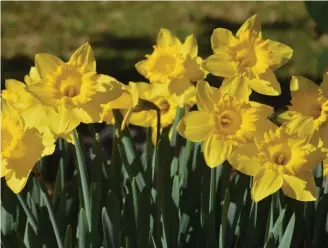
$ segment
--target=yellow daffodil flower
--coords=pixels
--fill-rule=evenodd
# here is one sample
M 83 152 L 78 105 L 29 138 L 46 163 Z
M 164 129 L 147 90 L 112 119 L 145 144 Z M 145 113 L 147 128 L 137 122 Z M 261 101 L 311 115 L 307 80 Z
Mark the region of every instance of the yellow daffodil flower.
M 20 120 L 19 116 L 15 116 L 13 109 L 8 106 L 4 101 L 1 101 L 1 111 L 2 109 L 1 118 L 1 177 L 5 177 L 7 184 L 14 193 L 19 193 L 24 187 L 31 171 L 38 160 L 43 156 L 51 154 L 53 150 L 47 150 L 47 148 L 44 144 L 42 137 L 35 128 L 25 128 L 22 121 Z
M 206 72 L 201 67 L 202 59 L 198 55 L 198 48 L 196 38 L 192 35 L 188 36 L 183 44 L 181 42 L 178 38 L 172 35 L 168 29 L 161 29 L 157 38 L 157 45 L 154 46 L 154 52 L 150 55 L 146 55 L 146 60 L 141 61 L 136 64 L 136 68 L 139 73 L 149 79 L 150 83 L 167 84 L 170 92 L 181 95 L 190 87 L 191 83 L 205 78 Z
M 45 106 L 33 95 L 28 91 L 28 85 L 32 85 L 35 81 L 31 81 L 30 76 L 25 76 L 26 84 L 17 80 L 11 79 L 7 79 L 5 83 L 6 85 L 6 89 L 2 91 L 2 99 L 3 99 L 16 110 L 24 121 L 24 126 L 31 128 L 37 128 L 39 132 L 44 132 L 47 127 L 47 111 L 50 109 Z M 35 68 L 30 71 L 30 75 L 33 70 L 35 75 Z
M 176 115 L 176 111 L 178 107 L 185 107 L 187 110 L 195 104 L 195 86 L 191 85 L 185 92 L 182 96 L 178 96 L 175 94 L 170 94 L 169 90 L 167 89 L 167 85 L 156 84 L 140 83 L 136 84 L 138 90 L 140 99 L 149 101 L 156 105 L 160 111 L 160 122 L 161 130 L 166 127 L 170 126 L 173 122 Z M 138 108 L 138 105 L 132 113 L 129 119 L 129 123 L 139 126 L 152 128 L 152 138 L 153 144 L 156 144 L 157 136 L 157 114 L 156 110 L 152 109 Z
M 289 110 L 279 115 L 279 120 L 288 128 L 299 133 L 301 136 L 312 136 L 316 131 L 319 137 L 319 146 L 326 148 L 328 148 L 328 72 L 324 76 L 323 83 L 319 86 L 313 82 L 303 77 L 293 77 L 291 81 L 290 88 L 292 97 L 291 104 L 288 108 Z
M 196 98 L 199 111 L 193 111 L 186 114 L 179 123 L 177 129 L 180 134 L 187 139 L 196 142 L 200 142 L 204 141 L 203 146 L 205 160 L 208 166 L 212 168 L 222 164 L 233 151 L 239 146 L 253 141 L 253 136 L 262 124 L 267 121 L 266 117 L 270 115 L 272 111 L 271 107 L 254 102 L 248 101 L 248 97 L 243 99 L 237 98 L 223 87 L 219 89 L 212 87 L 205 81 L 200 81 L 197 85 Z
M 313 176 L 311 171 L 322 159 L 323 153 L 309 142 L 305 137 L 301 137 L 297 134 L 283 127 L 278 128 L 272 123 L 261 128 L 262 134 L 259 131 L 255 137 L 255 143 L 247 144 L 236 149 L 235 153 L 230 156 L 228 160 L 233 167 L 247 175 L 253 176 L 253 184 L 251 194 L 254 201 L 257 202 L 274 193 L 281 188 L 285 195 L 300 201 L 313 201 L 317 198 L 315 196 L 316 188 Z
M 61 111 L 64 111 L 63 115 L 67 118 L 65 127 L 69 126 L 74 129 L 79 123 L 92 123 L 101 121 L 102 108 L 101 105 L 109 102 L 119 97 L 122 93 L 122 84 L 116 80 L 109 76 L 96 74 L 96 63 L 90 45 L 86 43 L 76 50 L 67 63 L 64 62 L 55 56 L 50 54 L 37 54 L 35 58 L 35 64 L 37 72 L 40 77 L 40 81 L 27 86 L 27 90 L 33 94 L 42 104 L 54 108 L 57 113 L 61 116 Z M 32 81 L 36 78 L 36 74 L 30 75 L 26 81 Z M 57 130 L 62 134 L 64 130 Z
M 214 54 L 205 60 L 203 65 L 206 70 L 212 74 L 217 76 L 226 77 L 222 84 L 229 88 L 244 87 L 243 83 L 247 83 L 248 91 L 243 91 L 244 95 L 250 93 L 251 89 L 262 94 L 275 96 L 281 94 L 281 89 L 279 84 L 273 71 L 285 63 L 291 58 L 293 51 L 290 47 L 278 42 L 262 38 L 261 27 L 259 19 L 255 14 L 243 24 L 234 36 L 231 31 L 221 28 L 215 29 L 211 37 L 211 43 Z M 241 80 L 245 78 L 248 80 Z

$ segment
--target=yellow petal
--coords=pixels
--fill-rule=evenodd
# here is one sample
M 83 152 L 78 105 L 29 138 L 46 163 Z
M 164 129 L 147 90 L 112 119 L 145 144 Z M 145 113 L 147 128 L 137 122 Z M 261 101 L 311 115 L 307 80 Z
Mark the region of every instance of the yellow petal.
M 287 122 L 284 123 L 283 126 L 284 127 L 288 128 L 291 132 L 296 133 L 300 136 L 304 138 L 308 138 L 312 136 L 315 130 L 315 125 L 314 121 L 312 117 L 298 116 L 293 118 Z
M 239 147 L 227 158 L 229 162 L 234 168 L 243 173 L 250 176 L 254 176 L 256 173 L 261 167 L 260 161 L 258 157 L 258 155 L 259 151 L 254 143 L 249 143 L 251 144 L 246 144 Z
M 37 83 L 27 86 L 26 90 L 39 100 L 42 104 L 50 106 L 54 106 L 56 102 L 55 101 L 55 97 L 57 93 L 54 87 L 52 87 L 49 85 L 43 82 L 38 82 L 40 83 Z
M 268 117 L 272 115 L 274 111 L 273 107 L 267 105 L 252 101 L 249 101 L 249 103 L 252 107 L 252 108 L 256 109 L 258 114 L 263 117 Z
M 211 37 L 211 43 L 212 49 L 215 54 L 217 50 L 219 53 L 221 48 L 222 49 L 228 46 L 230 43 L 233 36 L 232 32 L 229 30 L 222 28 L 216 28 L 213 32 L 213 33 Z
M 188 36 L 187 36 L 183 45 L 183 51 L 185 55 L 190 55 L 192 58 L 197 57 L 198 52 L 198 48 L 197 41 L 194 35 L 193 34 Z
M 203 62 L 203 66 L 207 71 L 216 76 L 227 77 L 231 77 L 235 74 L 235 70 L 232 65 L 232 64 L 228 59 L 226 52 L 223 53 L 221 48 L 220 52 L 210 56 Z
M 9 173 L 12 171 L 8 168 L 8 161 L 7 159 L 3 159 L 2 157 L 1 162 L 1 178 L 5 176 Z
M 293 54 L 293 50 L 288 46 L 279 42 L 270 40 L 267 40 L 268 44 L 268 49 L 270 53 L 270 57 L 269 62 L 270 60 L 270 67 L 271 69 L 275 69 L 281 66 L 287 62 L 292 56 Z
M 130 115 L 129 123 L 135 125 L 144 127 L 148 127 L 152 126 L 153 122 L 156 121 L 156 111 L 154 110 L 150 110 L 146 111 L 143 111 L 133 112 L 131 116 Z
M 68 133 L 70 132 L 78 126 L 81 122 L 81 117 L 80 112 L 76 109 L 71 109 L 63 107 L 59 107 L 58 111 L 53 110 L 48 112 L 48 125 L 51 132 L 57 136 L 59 136 L 62 134 Z
M 16 194 L 20 193 L 25 186 L 29 176 L 31 170 L 21 174 L 20 173 L 12 172 L 8 174 L 5 176 L 8 187 Z
M 208 120 L 210 117 L 208 113 L 199 111 L 191 111 L 193 112 L 188 112 L 180 121 L 177 127 L 177 131 L 185 138 L 194 142 L 200 142 L 206 139 L 210 133 L 212 128 Z
M 249 99 L 249 95 L 251 94 L 251 90 L 247 82 L 248 81 L 246 78 L 239 76 L 234 76 L 229 78 L 225 78 L 219 90 L 221 94 L 222 95 L 227 94 L 235 97 L 243 101 L 248 101 Z
M 262 168 L 258 170 L 253 179 L 253 184 L 251 192 L 252 197 L 255 202 L 257 202 L 272 194 L 276 192 L 282 187 L 283 183 L 283 179 L 281 175 L 277 172 L 273 170 Z
M 165 47 L 177 45 L 181 45 L 181 43 L 176 37 L 172 35 L 170 31 L 167 29 L 162 28 L 159 33 L 157 37 L 157 45 L 164 48 Z
M 280 85 L 275 75 L 271 70 L 267 70 L 265 73 L 261 74 L 259 79 L 252 79 L 248 81 L 249 84 L 252 89 L 257 92 L 264 95 L 276 96 L 281 94 L 281 90 Z
M 48 124 L 47 117 L 46 108 L 44 105 L 38 104 L 37 105 L 33 105 L 24 111 L 21 115 L 24 121 L 25 127 L 28 128 L 35 128 L 40 132 L 42 132 L 47 128 Z
M 42 157 L 45 156 L 53 154 L 53 153 L 55 150 L 55 144 L 57 137 L 51 132 L 49 128 L 47 128 L 42 135 L 42 144 L 43 144 L 45 148 L 42 153 Z
M 254 15 L 247 20 L 244 23 L 239 29 L 236 34 L 236 36 L 238 36 L 243 32 L 254 32 L 258 34 L 260 34 L 261 28 L 261 24 L 259 19 L 257 15 Z
M 59 66 L 64 64 L 64 62 L 62 60 L 55 56 L 50 54 L 40 53 L 35 56 L 35 65 L 37 69 L 37 70 L 40 74 L 41 78 L 44 79 L 47 75 L 48 74 L 56 71 L 58 67 Z
M 299 173 L 296 175 L 283 175 L 284 181 L 283 186 L 282 184 L 282 189 L 285 195 L 299 201 L 315 201 L 316 199 L 316 188 L 315 183 L 312 172 L 308 170 L 308 172 Z
M 232 151 L 232 146 L 230 142 L 228 141 L 219 140 L 215 135 L 211 135 L 205 140 L 204 145 L 204 157 L 206 162 L 209 167 L 213 168 L 217 166 L 222 164 L 230 155 Z
M 139 61 L 136 65 L 135 63 L 135 67 L 140 74 L 146 77 L 147 77 L 148 73 L 147 62 L 147 60 L 141 60 L 143 61 Z
M 85 43 L 77 49 L 71 57 L 68 63 L 75 66 L 81 67 L 83 72 L 96 72 L 96 62 L 94 56 L 93 51 L 89 43 Z
M 318 90 L 318 85 L 317 85 L 313 82 L 310 80 L 304 77 L 300 76 L 293 76 L 290 83 L 290 89 L 293 97 L 293 93 L 297 91 L 309 92 L 310 91 L 317 92 Z
M 191 85 L 190 81 L 187 77 L 183 77 L 178 79 L 172 80 L 170 82 L 168 87 L 169 91 L 173 94 L 182 95 Z
M 7 169 L 12 171 L 5 176 L 7 183 L 7 185 L 11 188 L 14 193 L 19 193 L 24 187 L 27 181 L 30 172 L 36 163 L 41 157 L 41 155 L 45 148 L 42 142 L 41 136 L 37 133 L 36 129 L 29 129 L 25 131 L 23 138 L 21 142 L 27 145 L 27 150 L 25 155 L 18 158 L 8 159 Z
M 201 111 L 210 113 L 213 112 L 215 104 L 220 101 L 220 93 L 218 89 L 209 85 L 208 82 L 204 81 L 199 81 L 196 86 L 196 99 L 198 107 Z
M 274 131 L 278 128 L 274 123 L 267 119 L 264 119 L 261 123 L 260 121 L 260 125 L 257 125 L 256 130 L 254 134 L 254 140 L 257 146 L 259 147 L 259 145 L 262 141 L 264 138 L 264 133 L 268 132 L 270 130 Z
M 6 90 L 8 90 L 16 92 L 22 90 L 24 90 L 26 86 L 24 83 L 14 79 L 7 79 L 5 80 Z

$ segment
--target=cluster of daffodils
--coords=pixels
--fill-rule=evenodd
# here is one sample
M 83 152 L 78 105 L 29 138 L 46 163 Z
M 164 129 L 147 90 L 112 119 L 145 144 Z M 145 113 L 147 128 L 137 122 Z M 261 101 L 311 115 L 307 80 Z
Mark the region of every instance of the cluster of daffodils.
M 318 85 L 303 77 L 292 77 L 290 85 L 292 100 L 288 110 L 272 121 L 273 107 L 248 100 L 252 90 L 265 95 L 276 96 L 281 94 L 281 88 L 273 71 L 288 61 L 293 53 L 291 48 L 281 43 L 263 38 L 258 17 L 255 15 L 245 22 L 234 36 L 228 29 L 216 28 L 211 37 L 211 43 L 214 54 L 204 60 L 198 56 L 198 48 L 196 38 L 192 35 L 188 36 L 183 43 L 168 30 L 161 29 L 152 53 L 136 64 L 136 68 L 148 81 L 123 84 L 114 78 L 96 73 L 96 62 L 90 45 L 86 43 L 76 50 L 67 63 L 50 54 L 36 54 L 35 65 L 22 82 L 12 79 L 6 80 L 6 89 L 1 92 L 1 133 L 2 137 L 1 160 L 1 176 L 6 178 L 7 185 L 17 194 L 24 188 L 31 171 L 39 159 L 54 152 L 56 140 L 60 137 L 73 144 L 72 133 L 80 123 L 115 123 L 113 109 L 119 109 L 124 117 L 122 128 L 130 124 L 151 128 L 153 145 L 155 145 L 163 128 L 172 127 L 178 108 L 184 108 L 185 114 L 178 124 L 177 130 L 180 135 L 193 142 L 202 142 L 204 158 L 208 166 L 212 168 L 220 165 L 227 160 L 236 170 L 253 177 L 252 194 L 253 201 L 258 201 L 282 189 L 285 195 L 300 201 L 315 201 L 315 183 L 311 170 L 323 161 L 324 173 L 328 175 L 328 72 L 324 75 L 322 84 Z M 225 78 L 220 88 L 211 87 L 205 80 L 208 73 Z

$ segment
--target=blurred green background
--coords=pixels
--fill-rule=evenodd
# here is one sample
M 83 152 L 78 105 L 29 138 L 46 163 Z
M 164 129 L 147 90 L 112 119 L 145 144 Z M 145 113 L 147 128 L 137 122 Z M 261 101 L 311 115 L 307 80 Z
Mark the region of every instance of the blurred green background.
M 256 13 L 260 16 L 263 23 L 263 33 L 265 37 L 285 43 L 294 49 L 293 59 L 286 65 L 277 71 L 278 78 L 282 84 L 289 81 L 292 75 L 303 75 L 320 82 L 322 67 L 317 62 L 328 47 L 328 35 L 322 31 L 309 15 L 305 2 L 175 2 L 170 2 L 2 2 L 2 21 L 1 25 L 2 43 L 2 87 L 6 78 L 22 79 L 32 65 L 36 53 L 52 53 L 64 59 L 68 59 L 72 52 L 87 40 L 94 49 L 97 62 L 97 72 L 114 76 L 125 84 L 130 80 L 138 81 L 144 79 L 134 68 L 135 63 L 144 58 L 144 55 L 152 52 L 152 47 L 155 43 L 158 31 L 163 27 L 168 28 L 182 40 L 189 34 L 194 33 L 197 37 L 200 55 L 205 58 L 211 54 L 210 37 L 214 28 L 221 27 L 236 31 L 247 18 Z M 322 6 L 317 6 L 317 12 L 323 11 Z

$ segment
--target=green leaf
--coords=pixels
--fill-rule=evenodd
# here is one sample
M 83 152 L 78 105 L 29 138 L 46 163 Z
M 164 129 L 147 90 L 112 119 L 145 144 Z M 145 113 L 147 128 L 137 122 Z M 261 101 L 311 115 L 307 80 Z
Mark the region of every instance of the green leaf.
M 72 239 L 72 230 L 71 225 L 68 225 L 66 231 L 64 243 L 64 248 L 73 248 Z
M 113 237 L 114 247 L 119 247 L 120 243 L 121 225 L 121 207 L 119 199 L 116 197 L 113 191 L 109 191 L 106 198 L 106 214 L 109 216 L 111 223 L 113 231 Z
M 108 216 L 107 211 L 105 207 L 103 207 L 102 210 L 102 223 L 103 229 L 104 243 L 104 247 L 107 248 L 114 248 L 116 247 L 114 243 L 114 232 L 112 223 L 109 217 Z
M 220 235 L 219 233 L 219 246 L 222 247 L 226 247 L 226 243 L 225 241 L 226 237 L 226 233 L 227 227 L 229 224 L 227 220 L 229 207 L 230 203 L 230 193 L 229 189 L 227 189 L 223 203 L 221 214 Z
M 279 248 L 287 248 L 291 247 L 291 244 L 294 230 L 295 224 L 295 213 L 294 213 L 291 218 L 289 222 L 282 238 L 278 247 Z
M 86 214 L 83 208 L 81 208 L 80 211 L 79 215 L 78 232 L 78 241 L 79 247 L 89 247 L 88 241 L 89 235 L 89 230 L 88 223 L 87 219 Z

